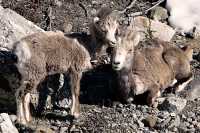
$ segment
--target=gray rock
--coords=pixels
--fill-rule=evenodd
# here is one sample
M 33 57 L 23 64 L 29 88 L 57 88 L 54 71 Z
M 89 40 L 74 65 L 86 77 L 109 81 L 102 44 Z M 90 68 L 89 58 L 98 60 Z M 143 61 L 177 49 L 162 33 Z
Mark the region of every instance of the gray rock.
M 38 32 L 42 32 L 43 30 L 37 26 L 32 23 L 32 22 L 27 20 L 23 17 L 18 14 L 10 9 L 6 8 L 7 9 L 3 9 L 0 5 L 0 47 L 7 47 L 12 48 L 12 44 L 16 41 L 17 41 L 22 38 L 33 33 Z
M 169 26 L 163 23 L 149 19 L 149 18 L 141 16 L 140 16 L 133 18 L 130 24 L 129 28 L 140 32 L 142 39 L 145 39 L 148 35 L 149 37 L 151 33 L 152 35 L 152 37 L 159 38 L 161 40 L 166 41 L 170 41 L 174 35 L 175 34 L 175 30 Z
M 1 113 L 0 116 L 1 121 L 0 122 L 0 132 L 3 133 L 18 133 L 18 131 L 16 127 L 15 127 L 10 119 L 9 115 L 6 113 Z
M 191 81 L 190 86 L 190 91 L 189 89 L 188 94 L 186 98 L 188 100 L 194 100 L 200 97 L 200 80 L 196 79 L 196 80 Z
M 146 117 L 143 121 L 144 125 L 149 127 L 152 128 L 154 127 L 157 121 L 157 117 L 152 115 L 150 115 Z
M 169 123 L 170 123 L 171 119 L 171 117 L 169 117 L 161 121 L 158 119 L 158 122 L 155 127 L 159 129 L 166 128 Z
M 15 122 L 17 120 L 17 116 L 15 115 L 9 115 L 10 118 L 12 122 Z
M 166 9 L 160 6 L 158 6 L 154 8 L 151 12 L 151 18 L 154 20 L 160 21 L 165 20 L 168 18 L 168 14 Z
M 167 97 L 169 98 L 165 99 L 165 101 L 160 105 L 157 107 L 161 110 L 165 110 L 171 112 L 175 112 L 177 113 L 183 110 L 186 105 L 187 101 L 188 100 L 176 97 Z
M 58 0 L 54 0 L 54 3 L 59 7 L 63 6 L 62 5 L 62 1 Z

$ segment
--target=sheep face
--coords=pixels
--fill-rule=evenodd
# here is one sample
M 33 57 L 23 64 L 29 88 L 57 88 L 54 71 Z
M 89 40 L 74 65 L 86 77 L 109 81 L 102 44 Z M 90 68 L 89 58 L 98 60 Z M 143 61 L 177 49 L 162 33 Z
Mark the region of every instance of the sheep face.
M 118 26 L 117 17 L 115 16 L 118 16 L 114 14 L 116 13 L 112 13 L 104 18 L 95 17 L 94 20 L 94 25 L 98 31 L 98 33 L 100 33 L 102 38 L 104 38 L 108 43 L 108 44 L 112 46 L 116 44 L 116 39 L 115 34 L 116 36 Z
M 140 37 L 136 32 L 130 30 L 126 30 L 126 33 L 125 33 L 121 35 L 117 38 L 117 43 L 115 47 L 113 47 L 112 56 L 112 66 L 114 70 L 118 70 L 117 71 L 127 67 L 131 66 L 133 57 L 134 55 L 134 50 L 135 46 L 139 43 Z

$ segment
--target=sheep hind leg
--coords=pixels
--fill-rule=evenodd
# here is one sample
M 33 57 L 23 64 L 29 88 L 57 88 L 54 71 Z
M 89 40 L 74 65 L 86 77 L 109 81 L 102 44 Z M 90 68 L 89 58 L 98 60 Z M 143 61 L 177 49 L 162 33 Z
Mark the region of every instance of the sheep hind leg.
M 23 103 L 24 95 L 25 84 L 23 82 L 22 84 L 18 90 L 16 92 L 16 97 L 17 111 L 17 122 L 21 124 L 26 125 L 27 123 L 27 122 L 24 115 L 25 115 L 24 112 L 24 107 Z
M 80 105 L 79 101 L 80 87 L 80 82 L 82 74 L 77 72 L 73 72 L 72 74 L 71 72 L 71 87 L 72 99 L 71 114 L 73 116 L 76 118 L 78 118 L 80 114 Z
M 23 101 L 24 107 L 24 111 L 25 117 L 27 122 L 30 122 L 32 118 L 30 112 L 30 103 L 31 97 L 30 93 L 27 93 L 24 98 L 24 103 Z
M 176 85 L 175 83 L 175 93 L 181 92 L 190 82 L 191 81 L 193 80 L 193 77 L 191 73 L 187 78 L 184 78 L 178 81 Z

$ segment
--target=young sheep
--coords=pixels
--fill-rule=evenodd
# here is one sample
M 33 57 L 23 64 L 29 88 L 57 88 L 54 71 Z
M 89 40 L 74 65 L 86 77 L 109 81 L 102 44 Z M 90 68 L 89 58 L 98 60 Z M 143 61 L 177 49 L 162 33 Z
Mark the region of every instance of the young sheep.
M 118 39 L 117 45 L 113 48 L 112 59 L 112 63 L 113 69 L 117 71 L 118 79 L 118 92 L 121 96 L 123 101 L 130 102 L 133 100 L 133 96 L 136 95 L 143 94 L 144 92 L 148 92 L 147 103 L 150 105 L 154 105 L 155 99 L 160 96 L 160 91 L 174 85 L 176 83 L 177 88 L 176 92 L 182 90 L 192 78 L 192 75 L 190 67 L 189 56 L 185 53 L 190 53 L 188 48 L 184 51 L 166 42 L 161 41 L 157 39 L 149 40 L 145 46 L 139 46 L 138 44 L 141 37 L 135 32 L 130 30 L 126 30 Z
M 41 33 L 36 33 L 26 37 L 22 39 L 14 44 L 13 53 L 17 54 L 17 60 L 16 65 L 19 71 L 22 76 L 20 88 L 16 91 L 17 109 L 17 115 L 18 119 L 17 119 L 19 123 L 25 124 L 31 120 L 29 105 L 31 97 L 30 96 L 30 92 L 35 89 L 36 89 L 38 84 L 48 75 L 59 73 L 64 73 L 69 72 L 71 79 L 72 104 L 71 110 L 71 114 L 75 117 L 79 117 L 79 101 L 80 81 L 82 72 L 90 68 L 91 68 L 90 60 L 90 56 L 87 50 L 83 46 L 79 44 L 77 40 L 65 37 L 62 32 L 39 32 Z
M 100 10 L 94 18 L 92 24 L 91 22 L 89 29 L 90 27 L 91 41 L 91 45 L 94 46 L 95 46 L 94 55 L 95 56 L 100 56 L 105 53 L 107 47 L 115 45 L 116 41 L 116 35 L 119 24 L 118 23 L 119 15 L 117 11 L 112 11 L 110 8 L 104 7 L 100 9 Z

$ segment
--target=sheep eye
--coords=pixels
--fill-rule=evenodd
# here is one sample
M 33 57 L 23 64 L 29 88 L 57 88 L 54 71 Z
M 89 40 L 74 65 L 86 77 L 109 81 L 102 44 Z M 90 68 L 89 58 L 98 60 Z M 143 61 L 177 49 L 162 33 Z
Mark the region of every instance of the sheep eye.
M 115 33 L 115 37 L 119 35 L 118 29 Z
M 130 49 L 129 48 L 128 52 L 132 52 L 134 50 Z

